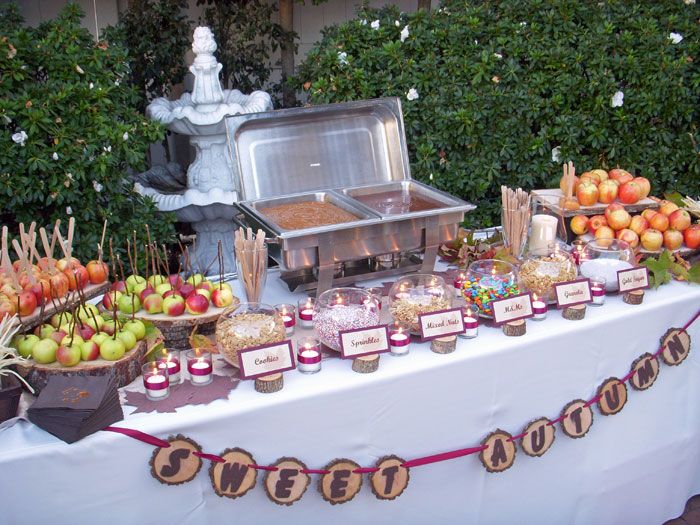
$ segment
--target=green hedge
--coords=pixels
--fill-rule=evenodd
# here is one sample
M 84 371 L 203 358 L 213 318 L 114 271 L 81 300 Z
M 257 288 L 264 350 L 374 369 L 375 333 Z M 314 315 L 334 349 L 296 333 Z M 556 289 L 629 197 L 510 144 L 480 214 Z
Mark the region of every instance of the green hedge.
M 394 9 L 361 10 L 355 20 L 325 29 L 322 39 L 300 67 L 297 82 L 313 104 L 398 95 L 402 99 L 413 177 L 433 185 L 479 204 L 479 210 L 468 215 L 467 223 L 484 226 L 498 223 L 498 197 L 500 184 L 529 189 L 555 186 L 562 169 L 553 158 L 558 150 L 561 162 L 571 159 L 581 170 L 620 166 L 650 178 L 655 194 L 670 189 L 696 195 L 700 193 L 700 133 L 699 9 L 690 0 L 630 1 L 535 0 L 467 1 L 447 1 L 435 12 L 399 13 Z M 612 107 L 613 97 L 618 90 L 624 94 L 623 106 Z M 420 97 L 410 101 L 406 95 L 414 88 Z M 683 37 L 675 44 L 671 32 Z

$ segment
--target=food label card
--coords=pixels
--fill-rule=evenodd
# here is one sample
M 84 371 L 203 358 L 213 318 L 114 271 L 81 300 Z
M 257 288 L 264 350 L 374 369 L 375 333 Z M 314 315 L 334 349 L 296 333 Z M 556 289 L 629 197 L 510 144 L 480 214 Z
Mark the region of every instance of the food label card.
M 590 303 L 592 299 L 589 279 L 580 279 L 571 281 L 562 282 L 555 285 L 556 300 L 558 308 Z
M 524 293 L 504 299 L 496 300 L 491 303 L 494 314 L 494 321 L 498 326 L 504 323 L 533 317 L 532 303 L 530 294 Z
M 381 353 L 389 351 L 389 340 L 388 329 L 386 325 L 378 325 L 371 327 L 340 331 L 340 350 L 342 358 L 354 358 L 362 356 Z
M 465 331 L 462 310 L 461 308 L 455 308 L 439 311 L 426 313 L 418 315 L 421 332 L 422 341 L 426 341 L 442 337 L 461 334 Z
M 619 290 L 621 292 L 628 292 L 648 288 L 649 284 L 648 269 L 645 267 L 637 267 L 629 269 L 617 271 L 617 275 Z
M 238 351 L 238 358 L 240 371 L 242 379 L 253 379 L 263 376 L 294 369 L 296 365 L 291 341 L 287 341 L 254 347 Z

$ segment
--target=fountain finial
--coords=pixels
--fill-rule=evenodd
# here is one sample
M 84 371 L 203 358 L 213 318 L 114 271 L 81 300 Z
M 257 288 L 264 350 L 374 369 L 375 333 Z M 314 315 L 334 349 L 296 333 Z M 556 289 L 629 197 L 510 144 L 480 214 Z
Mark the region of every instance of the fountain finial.
M 217 47 L 214 37 L 210 29 L 204 25 L 195 29 L 192 49 L 196 56 L 190 69 L 195 78 L 192 99 L 195 105 L 199 106 L 199 109 L 205 111 L 214 109 L 224 98 L 220 82 L 218 76 L 223 66 L 216 59 L 213 54 Z

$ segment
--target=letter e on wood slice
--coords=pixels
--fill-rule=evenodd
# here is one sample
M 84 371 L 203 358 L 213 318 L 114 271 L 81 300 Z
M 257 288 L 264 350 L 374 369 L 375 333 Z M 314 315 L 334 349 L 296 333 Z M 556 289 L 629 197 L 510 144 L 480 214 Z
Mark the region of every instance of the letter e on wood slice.
M 479 456 L 482 463 L 488 472 L 501 472 L 509 468 L 513 465 L 516 453 L 516 446 L 510 433 L 497 429 L 486 437 L 481 444 L 488 447 L 481 451 Z
M 555 429 L 554 425 L 550 425 L 550 420 L 546 418 L 539 418 L 527 424 L 522 432 L 526 434 L 521 440 L 521 447 L 526 454 L 533 457 L 541 457 L 552 445 L 555 438 Z
M 661 338 L 661 344 L 663 348 L 661 355 L 662 359 L 667 365 L 674 366 L 678 365 L 683 362 L 688 355 L 690 350 L 691 342 L 690 335 L 685 331 L 678 328 L 672 328 Z
M 301 471 L 307 469 L 306 465 L 298 459 L 290 457 L 282 457 L 270 466 L 277 467 L 277 471 L 268 471 L 265 476 L 264 485 L 268 498 L 276 504 L 289 506 L 301 499 L 310 483 L 310 476 Z
M 202 467 L 202 459 L 194 455 L 194 452 L 201 452 L 201 447 L 194 441 L 180 434 L 174 436 L 170 436 L 167 440 L 170 444 L 169 448 L 157 448 L 152 455 L 150 462 L 152 476 L 163 484 L 172 485 L 182 484 L 191 481 L 196 475 Z
M 645 353 L 633 362 L 631 369 L 635 371 L 634 372 L 630 379 L 630 385 L 636 390 L 645 390 L 652 386 L 658 376 L 660 367 L 658 359 L 649 353 Z
M 598 403 L 598 407 L 602 415 L 613 415 L 619 413 L 627 402 L 627 389 L 626 385 L 616 378 L 612 377 L 605 380 L 598 389 L 598 396 L 600 396 Z
M 337 504 L 341 504 L 351 500 L 360 490 L 362 483 L 362 475 L 352 471 L 361 467 L 358 464 L 348 459 L 336 459 L 329 463 L 324 469 L 331 471 L 327 474 L 322 475 L 318 482 L 318 487 L 324 499 L 333 505 Z
M 405 462 L 402 458 L 392 455 L 380 458 L 377 462 L 375 466 L 379 470 L 370 474 L 370 480 L 372 491 L 378 499 L 388 500 L 392 500 L 401 495 L 407 486 L 410 478 L 409 469 L 402 466 Z
M 256 464 L 252 454 L 240 448 L 225 449 L 219 456 L 226 462 L 212 462 L 209 472 L 212 485 L 217 495 L 234 499 L 244 495 L 255 486 L 257 475 L 257 470 L 248 466 L 252 464 Z
M 560 417 L 563 417 L 561 424 L 562 431 L 568 436 L 572 438 L 580 438 L 584 437 L 591 427 L 593 423 L 593 413 L 591 407 L 586 405 L 586 401 L 578 399 L 566 405 L 562 411 Z

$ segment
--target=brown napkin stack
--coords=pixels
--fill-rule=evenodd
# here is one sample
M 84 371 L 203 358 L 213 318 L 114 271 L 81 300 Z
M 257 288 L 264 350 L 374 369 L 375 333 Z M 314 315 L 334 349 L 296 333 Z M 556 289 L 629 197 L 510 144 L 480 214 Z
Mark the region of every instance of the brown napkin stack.
M 67 443 L 72 443 L 124 418 L 119 400 L 115 378 L 105 376 L 97 377 L 84 377 L 52 376 L 34 404 L 28 410 L 28 418 L 33 423 Z

